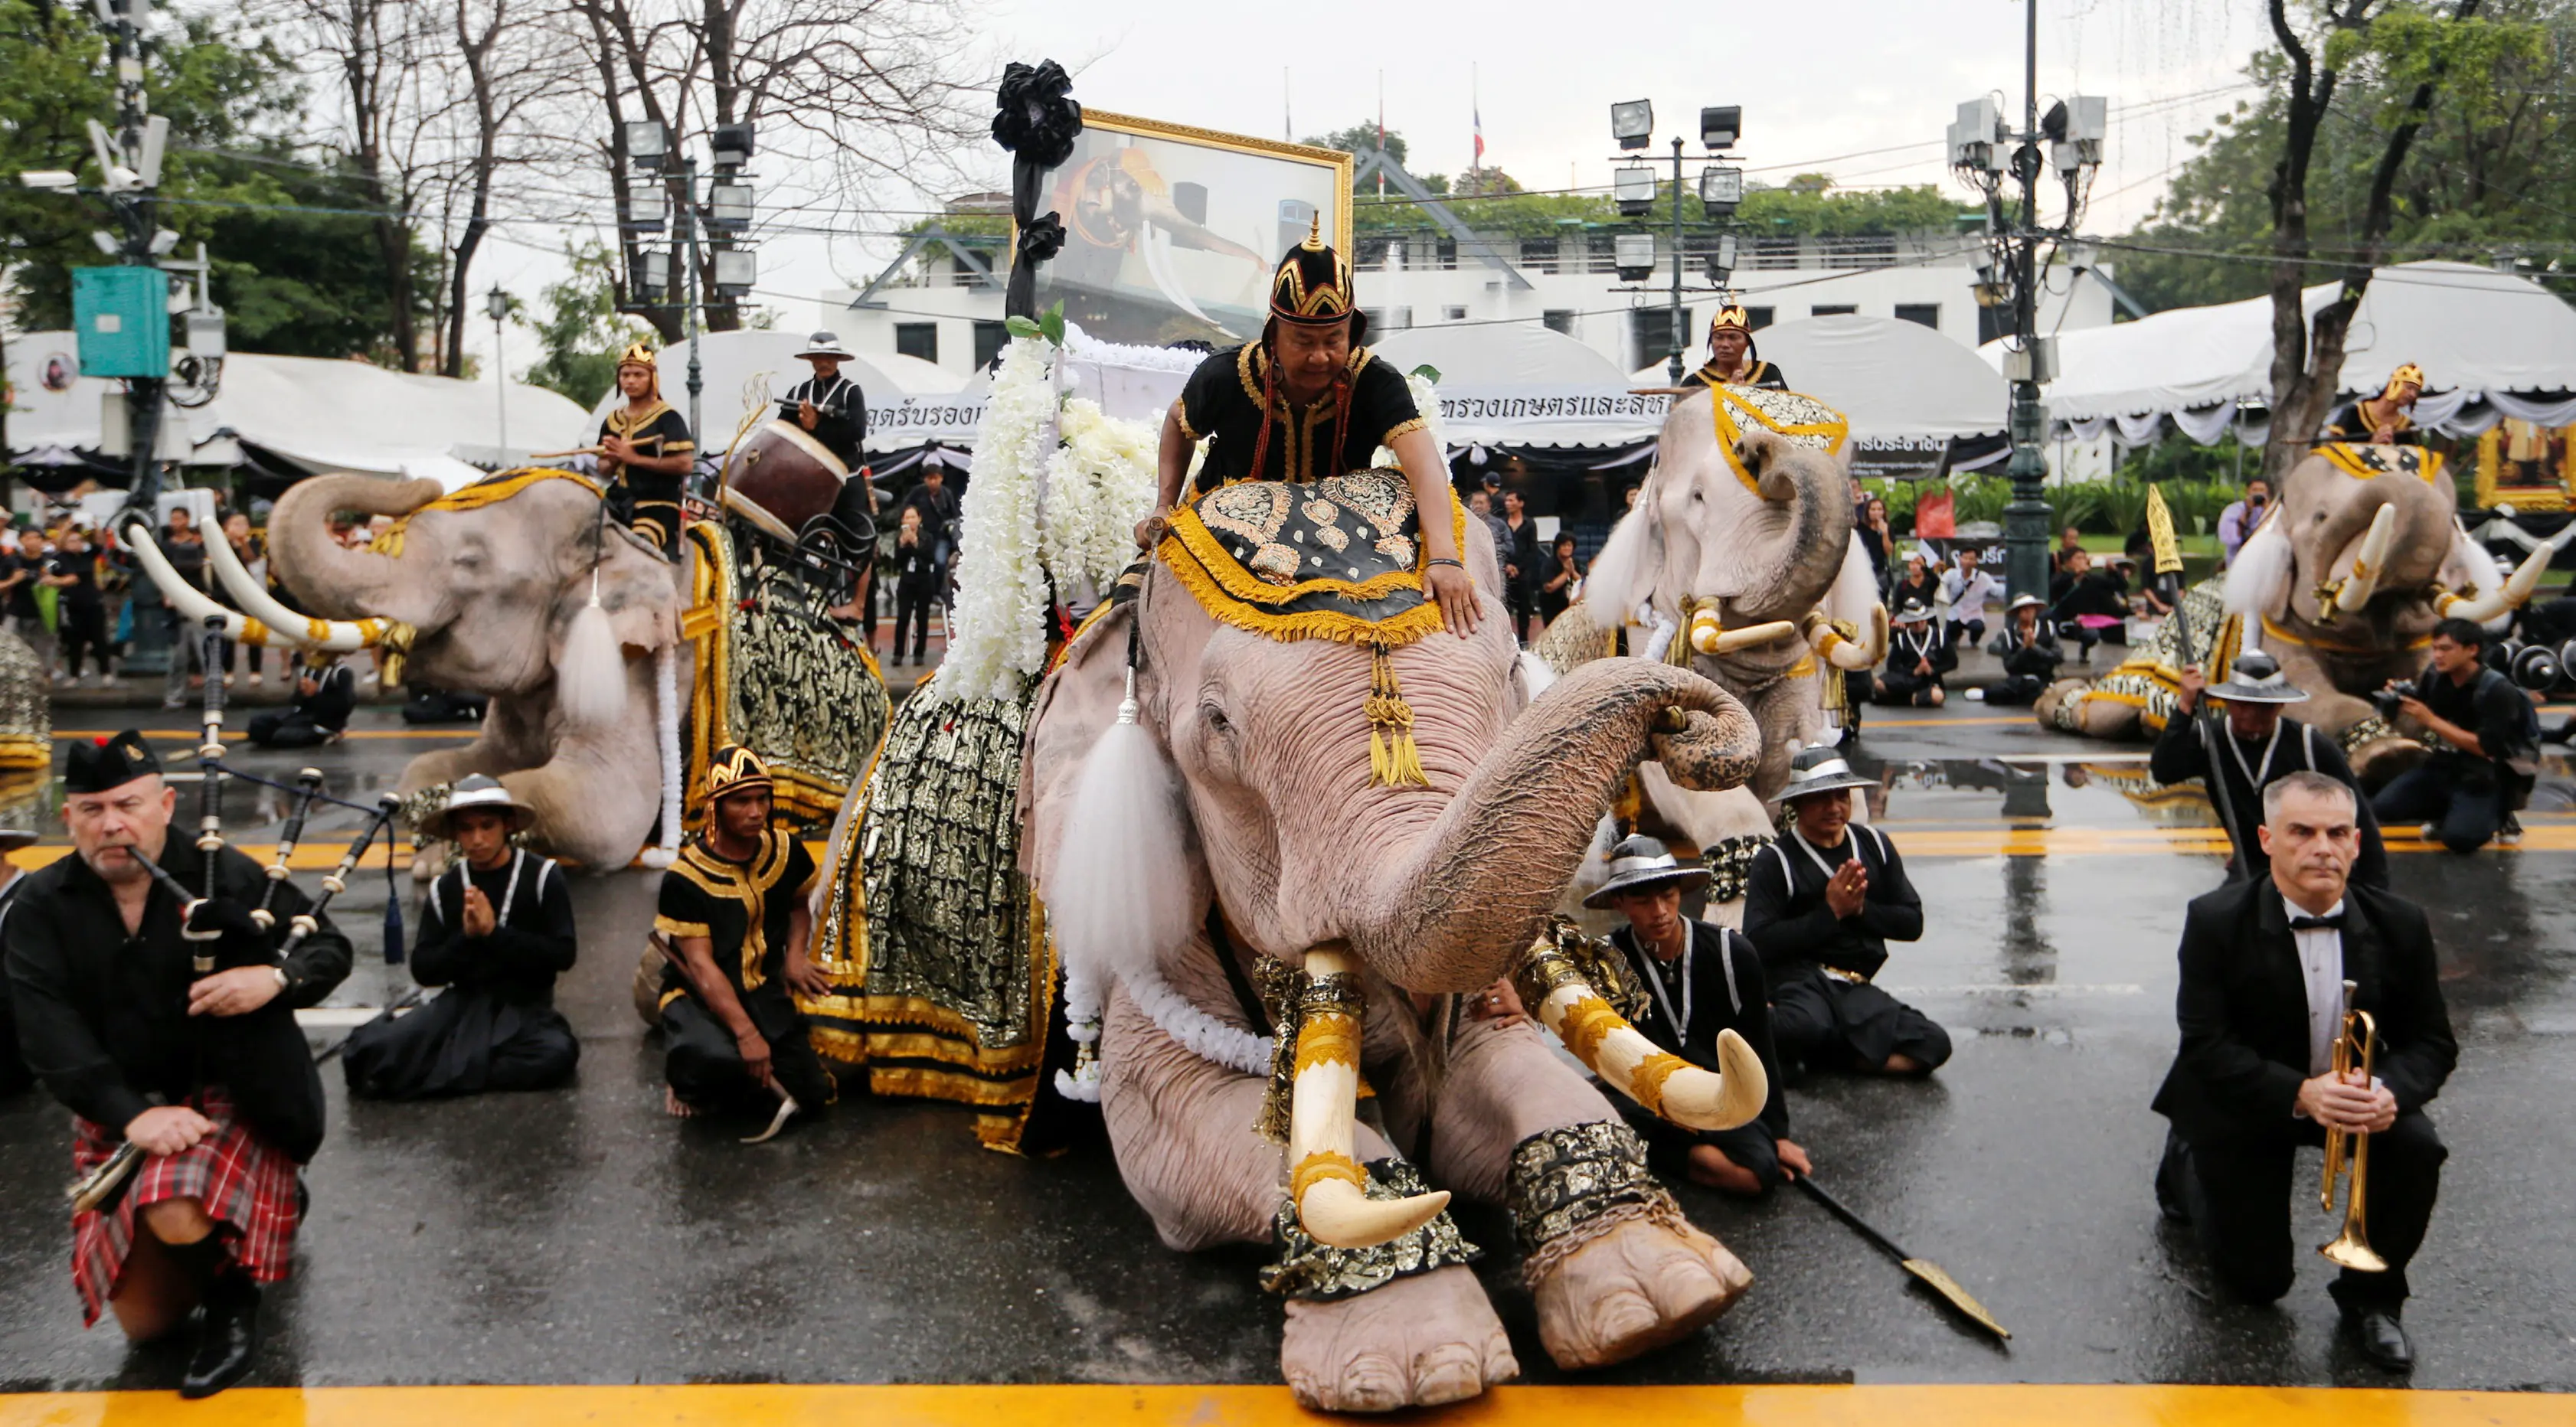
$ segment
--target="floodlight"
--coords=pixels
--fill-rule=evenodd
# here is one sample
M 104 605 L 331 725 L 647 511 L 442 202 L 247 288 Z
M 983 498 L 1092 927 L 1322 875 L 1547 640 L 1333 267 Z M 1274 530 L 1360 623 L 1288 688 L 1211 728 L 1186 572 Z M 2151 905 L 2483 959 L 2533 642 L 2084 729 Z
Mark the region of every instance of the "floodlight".
M 1741 135 L 1741 106 L 1703 107 L 1700 112 L 1701 141 L 1705 149 L 1722 150 L 1732 147 Z
M 1651 234 L 1632 233 L 1618 235 L 1614 240 L 1614 265 L 1620 280 L 1631 282 L 1640 281 L 1651 275 L 1656 265 L 1655 239 Z
M 670 286 L 669 250 L 656 247 L 644 247 L 637 250 L 632 287 L 638 299 L 648 302 L 658 302 L 664 298 Z
M 1611 107 L 1611 125 L 1614 138 L 1622 150 L 1642 149 L 1650 142 L 1653 125 L 1651 100 L 1640 100 L 1616 102 Z
M 755 205 L 754 190 L 750 184 L 719 182 L 709 185 L 708 223 L 711 228 L 730 231 L 747 228 L 752 221 Z
M 1657 187 L 1655 172 L 1651 166 L 1640 164 L 1623 166 L 1614 170 L 1614 196 L 1617 209 L 1622 216 L 1631 217 L 1641 216 L 1650 210 L 1656 197 Z
M 710 136 L 710 145 L 714 163 L 719 167 L 738 167 L 748 162 L 755 150 L 754 127 L 751 123 L 716 124 Z
M 1723 219 L 1732 215 L 1742 200 L 1744 192 L 1744 177 L 1742 168 L 1712 165 L 1703 170 L 1699 179 L 1699 197 L 1706 215 L 1713 219 Z
M 657 169 L 663 165 L 669 153 L 668 129 L 662 122 L 647 119 L 626 121 L 623 126 L 623 137 L 630 165 L 640 169 Z
M 63 190 L 76 188 L 79 181 L 75 173 L 63 170 L 32 170 L 21 172 L 18 176 L 20 184 L 26 188 L 36 190 Z
M 743 248 L 717 249 L 712 255 L 713 285 L 720 296 L 736 298 L 748 295 L 757 280 L 757 259 L 755 250 Z

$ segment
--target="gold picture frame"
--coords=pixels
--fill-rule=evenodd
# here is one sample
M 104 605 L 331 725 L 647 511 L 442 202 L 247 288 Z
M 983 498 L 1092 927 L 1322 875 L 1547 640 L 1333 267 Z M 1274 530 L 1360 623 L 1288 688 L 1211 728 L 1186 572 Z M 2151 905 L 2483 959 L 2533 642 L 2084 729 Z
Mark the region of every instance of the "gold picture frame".
M 1053 212 L 1066 231 L 1065 246 L 1035 273 L 1039 308 L 1064 301 L 1067 316 L 1099 340 L 1156 346 L 1192 339 L 1223 346 L 1255 338 L 1266 315 L 1268 284 L 1281 254 L 1306 236 L 1311 217 L 1345 256 L 1352 250 L 1354 155 L 1343 151 L 1235 134 L 1100 110 L 1087 110 L 1074 153 L 1042 178 L 1038 212 Z
M 2576 470 L 2571 470 L 2570 443 L 2576 441 L 2576 426 L 2548 427 L 2507 418 L 2478 438 L 2474 499 L 2481 510 L 2509 504 L 2519 511 L 2554 512 L 2576 509 Z M 2508 468 L 2517 479 L 2507 482 Z

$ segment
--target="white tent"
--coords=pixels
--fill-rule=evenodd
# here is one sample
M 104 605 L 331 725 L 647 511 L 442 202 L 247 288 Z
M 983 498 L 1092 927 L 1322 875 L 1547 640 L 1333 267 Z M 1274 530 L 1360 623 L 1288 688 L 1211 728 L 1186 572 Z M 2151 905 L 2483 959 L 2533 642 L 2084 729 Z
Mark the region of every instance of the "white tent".
M 2576 390 L 2576 310 L 2529 279 L 2467 264 L 2429 261 L 2378 269 L 2355 315 L 2339 385 L 2342 392 L 2378 392 L 2397 365 L 2413 361 L 2427 372 L 2430 390 L 2417 406 L 2418 422 L 2472 435 L 2505 415 L 2556 426 L 2576 422 L 2576 402 L 2562 399 Z M 2126 444 L 2149 443 L 2164 417 L 2204 444 L 2219 439 L 2240 404 L 2268 402 L 2273 348 L 2269 297 L 2162 313 L 2135 322 L 2065 333 L 2057 337 L 2058 375 L 2045 391 L 2050 413 L 2089 441 L 2111 423 Z M 2310 317 L 2336 297 L 2340 284 L 2327 282 L 2304 290 Z M 2000 367 L 2001 343 L 1988 343 L 1981 354 Z
M 796 356 L 810 340 L 806 334 L 772 331 L 738 331 L 700 335 L 698 357 L 701 375 L 699 448 L 710 455 L 728 450 L 747 417 L 775 415 L 775 403 L 790 387 L 810 376 L 810 365 Z M 957 377 L 932 363 L 900 355 L 880 355 L 843 360 L 840 372 L 861 387 L 868 413 L 867 450 L 890 450 L 936 440 L 968 442 L 981 417 L 982 400 L 961 403 Z M 685 340 L 667 345 L 657 356 L 661 396 L 686 415 L 689 347 Z M 612 388 L 594 404 L 581 445 L 596 433 L 598 419 L 620 398 Z
M 1443 432 L 1449 444 L 1575 447 L 1626 445 L 1655 437 L 1662 423 L 1668 399 L 1634 394 L 1631 382 L 1615 365 L 1579 341 L 1536 324 L 1469 324 L 1414 328 L 1393 333 L 1372 344 L 1374 352 L 1404 373 L 1426 364 L 1437 370 Z
M 225 359 L 218 396 L 202 408 L 167 410 L 162 455 L 199 464 L 239 463 L 247 445 L 266 457 L 304 469 L 435 477 L 454 487 L 483 474 L 458 457 L 500 449 L 504 399 L 510 449 L 519 453 L 581 444 L 586 438 L 585 417 L 578 405 L 549 390 L 513 383 L 504 394 L 493 384 L 395 372 L 366 363 L 235 352 Z M 103 450 L 102 400 L 118 383 L 78 376 L 74 335 L 56 332 L 21 335 L 9 343 L 9 377 L 18 401 L 7 426 L 10 448 L 58 465 L 72 453 Z
M 1856 315 L 1834 315 L 1789 321 L 1764 328 L 1755 338 L 1761 357 L 1782 367 L 1794 389 L 1843 411 L 1857 442 L 1941 439 L 1996 434 L 2007 428 L 2009 386 L 1972 349 L 1919 323 Z

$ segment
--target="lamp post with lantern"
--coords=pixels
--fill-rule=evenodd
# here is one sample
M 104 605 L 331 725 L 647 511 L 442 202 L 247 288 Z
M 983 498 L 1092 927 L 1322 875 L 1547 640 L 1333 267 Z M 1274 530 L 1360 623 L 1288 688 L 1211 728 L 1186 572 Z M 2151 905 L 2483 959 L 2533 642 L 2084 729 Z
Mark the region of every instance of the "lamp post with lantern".
M 486 310 L 495 327 L 494 367 L 496 379 L 496 408 L 498 420 L 497 446 L 503 463 L 508 464 L 506 397 L 507 377 L 503 354 L 504 323 L 510 308 L 510 300 L 496 283 L 486 296 Z
M 1685 248 L 1682 203 L 1686 141 L 1677 135 L 1670 140 L 1672 170 L 1669 380 L 1680 385 L 1689 338 L 1683 305 Z M 1701 171 L 1697 189 L 1705 217 L 1723 222 L 1731 218 L 1743 196 L 1743 169 L 1714 163 Z M 1657 177 L 1650 162 L 1624 162 L 1614 172 L 1614 202 L 1623 217 L 1641 217 L 1650 212 L 1657 190 Z M 1654 126 L 1651 100 L 1615 102 L 1611 107 L 1612 135 L 1624 154 L 1649 147 Z M 1653 239 L 1649 233 L 1622 234 L 1614 240 L 1614 266 L 1622 282 L 1642 283 L 1654 268 Z M 1741 110 L 1738 105 L 1701 108 L 1701 147 L 1712 156 L 1730 150 L 1741 135 Z M 1723 234 L 1709 266 L 1714 289 L 1723 292 L 1733 270 L 1734 235 Z

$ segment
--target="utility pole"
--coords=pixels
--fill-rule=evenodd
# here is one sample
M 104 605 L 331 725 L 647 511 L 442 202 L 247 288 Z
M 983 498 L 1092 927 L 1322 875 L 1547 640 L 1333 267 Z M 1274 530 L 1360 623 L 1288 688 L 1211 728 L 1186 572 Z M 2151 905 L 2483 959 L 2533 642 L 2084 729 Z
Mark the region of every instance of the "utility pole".
M 153 206 L 159 175 L 160 143 L 152 142 L 147 160 L 147 134 L 154 128 L 147 115 L 141 31 L 149 0 L 109 0 L 103 15 L 109 22 L 111 56 L 117 78 L 117 129 L 114 148 L 135 181 L 130 188 L 119 183 L 103 152 L 101 160 L 110 203 L 123 231 L 118 260 L 124 266 L 155 266 L 155 222 Z M 128 503 L 149 511 L 155 505 L 161 484 L 157 448 L 166 378 L 156 376 L 128 377 L 128 436 L 132 470 Z M 166 120 L 157 129 L 166 135 Z
M 1671 385 L 1680 386 L 1685 367 L 1684 354 L 1689 344 L 1688 322 L 1683 305 L 1685 249 L 1683 213 L 1685 140 L 1677 135 L 1670 140 L 1672 170 L 1671 203 L 1668 376 Z M 1701 171 L 1698 190 L 1704 218 L 1722 223 L 1729 221 L 1742 197 L 1743 169 L 1713 163 Z M 1614 202 L 1622 217 L 1643 217 L 1650 212 L 1657 186 L 1650 161 L 1643 160 L 1614 170 Z M 1736 144 L 1742 132 L 1740 105 L 1701 108 L 1700 141 L 1710 158 L 1719 157 Z M 1612 104 L 1612 133 L 1624 152 L 1648 147 L 1653 123 L 1651 102 L 1640 100 Z M 1654 269 L 1651 232 L 1619 236 L 1614 245 L 1614 267 L 1621 282 L 1645 283 Z M 1732 240 L 1728 237 L 1709 265 L 1713 288 L 1723 302 L 1732 270 Z
M 1673 173 L 1671 196 L 1672 237 L 1671 242 L 1670 330 L 1671 348 L 1668 360 L 1669 384 L 1679 387 L 1684 371 L 1684 354 L 1687 338 L 1683 299 L 1684 236 L 1682 216 L 1684 141 L 1677 135 L 1670 142 Z
M 2008 426 L 2013 449 L 2005 470 L 2013 491 L 2005 510 L 2007 594 L 2047 597 L 2051 511 L 2043 488 L 2049 469 L 2042 445 L 2047 421 L 2040 388 L 2054 376 L 2054 345 L 2036 332 L 2040 247 L 2074 237 L 2107 132 L 2107 100 L 2098 96 L 2068 96 L 2042 114 L 2037 103 L 2037 0 L 2025 0 L 2024 121 L 2018 132 L 2008 128 L 1992 95 L 1961 103 L 1948 135 L 1953 173 L 1985 194 L 1988 210 L 1988 258 L 1979 268 L 1978 296 L 1982 307 L 2009 304 L 2012 330 L 2006 343 L 2005 370 L 2012 390 Z M 2065 187 L 2065 211 L 2058 225 L 2043 227 L 2039 218 L 2038 179 L 2047 166 L 2055 167 Z M 2007 161 L 2019 193 L 2008 220 L 2004 191 Z

